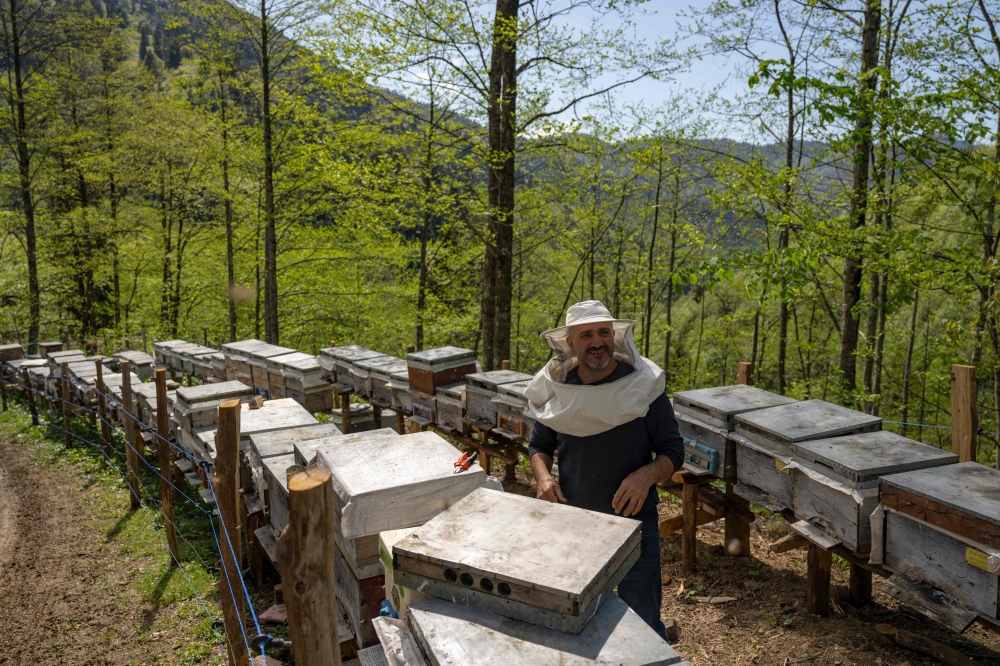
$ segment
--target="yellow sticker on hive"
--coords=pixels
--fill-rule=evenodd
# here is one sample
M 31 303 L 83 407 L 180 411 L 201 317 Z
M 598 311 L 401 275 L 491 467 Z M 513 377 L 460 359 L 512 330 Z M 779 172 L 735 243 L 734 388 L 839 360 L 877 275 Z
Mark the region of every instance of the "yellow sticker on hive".
M 988 572 L 989 568 L 988 555 L 985 553 L 970 547 L 966 547 L 966 562 L 973 566 Z
M 786 468 L 788 463 L 785 462 L 779 459 L 774 460 L 776 470 L 781 471 L 787 474 L 790 472 Z

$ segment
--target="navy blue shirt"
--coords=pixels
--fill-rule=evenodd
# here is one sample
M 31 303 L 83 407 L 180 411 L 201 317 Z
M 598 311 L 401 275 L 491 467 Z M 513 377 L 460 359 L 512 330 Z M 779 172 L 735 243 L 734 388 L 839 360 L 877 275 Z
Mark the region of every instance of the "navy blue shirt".
M 596 435 L 579 437 L 559 433 L 540 422 L 534 423 L 529 443 L 529 457 L 541 452 L 551 457 L 558 451 L 559 484 L 570 506 L 614 514 L 612 502 L 623 480 L 630 474 L 652 461 L 653 453 L 666 456 L 673 462 L 675 469 L 680 469 L 684 458 L 683 441 L 668 397 L 665 392 L 652 402 L 646 415 Z M 630 517 L 638 520 L 656 518 L 657 492 L 652 486 L 640 512 Z M 594 385 L 612 382 L 629 375 L 635 368 L 627 363 L 619 361 L 615 371 Z M 568 372 L 564 383 L 582 385 L 577 368 Z

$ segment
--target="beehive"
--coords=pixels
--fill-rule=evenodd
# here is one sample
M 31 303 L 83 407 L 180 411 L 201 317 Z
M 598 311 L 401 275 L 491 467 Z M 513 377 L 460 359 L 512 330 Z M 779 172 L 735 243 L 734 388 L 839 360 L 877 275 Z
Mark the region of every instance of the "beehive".
M 464 421 L 466 384 L 463 382 L 436 388 L 435 405 L 435 423 L 441 428 L 462 434 L 466 433 L 468 427 Z
M 465 415 L 466 422 L 489 431 L 498 426 L 496 398 L 498 387 L 502 385 L 528 381 L 532 379 L 531 375 L 510 370 L 495 371 L 471 374 L 466 376 Z
M 524 392 L 531 380 L 526 380 L 499 385 L 497 389 L 497 395 L 494 400 L 497 410 L 497 427 L 495 432 L 509 439 L 529 440 L 534 421 L 527 413 L 528 401 L 524 396 Z
M 533 498 L 478 488 L 396 544 L 392 556 L 395 580 L 403 586 L 555 630 L 579 633 L 640 556 L 641 526 L 638 521 L 554 503 L 541 502 Z
M 466 375 L 476 372 L 475 352 L 472 350 L 449 346 L 409 353 L 406 358 L 408 366 L 408 383 L 410 387 L 426 394 L 433 395 L 437 387 L 456 383 L 463 380 Z

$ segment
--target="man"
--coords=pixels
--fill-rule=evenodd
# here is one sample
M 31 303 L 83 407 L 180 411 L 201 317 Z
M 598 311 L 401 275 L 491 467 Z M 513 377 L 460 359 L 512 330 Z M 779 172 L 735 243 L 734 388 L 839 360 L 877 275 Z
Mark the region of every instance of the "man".
M 670 403 L 664 391 L 664 371 L 647 359 L 640 357 L 631 335 L 635 321 L 616 320 L 599 301 L 585 301 L 568 308 L 565 326 L 541 334 L 558 354 L 533 379 L 525 392 L 530 415 L 536 420 L 529 443 L 530 464 L 537 483 L 537 498 L 606 513 L 612 513 L 642 521 L 642 550 L 640 558 L 618 586 L 618 595 L 665 639 L 665 630 L 660 615 L 662 596 L 656 484 L 669 478 L 683 462 L 683 441 Z M 551 474 L 554 453 L 558 452 L 559 482 Z

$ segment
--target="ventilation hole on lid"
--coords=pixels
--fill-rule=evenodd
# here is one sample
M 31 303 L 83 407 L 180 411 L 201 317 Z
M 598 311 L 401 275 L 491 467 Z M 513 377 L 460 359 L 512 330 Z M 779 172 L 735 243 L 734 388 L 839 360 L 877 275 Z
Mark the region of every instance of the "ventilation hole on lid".
M 511 594 L 511 588 L 507 583 L 501 582 L 497 587 L 498 591 L 503 595 L 507 596 Z
M 471 586 L 474 581 L 471 575 L 467 573 L 463 573 L 460 577 L 461 583 L 467 586 Z
M 487 578 L 483 578 L 480 582 L 480 587 L 484 590 L 488 592 L 492 592 L 494 588 L 493 582 Z
M 444 574 L 447 581 L 451 582 L 455 582 L 458 577 L 455 571 L 449 568 L 445 570 Z

